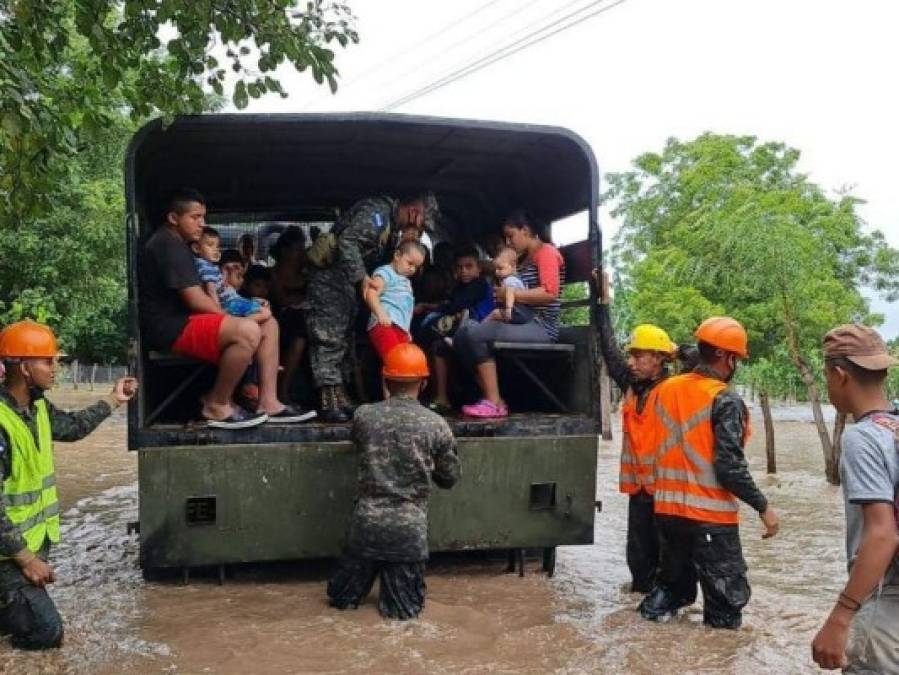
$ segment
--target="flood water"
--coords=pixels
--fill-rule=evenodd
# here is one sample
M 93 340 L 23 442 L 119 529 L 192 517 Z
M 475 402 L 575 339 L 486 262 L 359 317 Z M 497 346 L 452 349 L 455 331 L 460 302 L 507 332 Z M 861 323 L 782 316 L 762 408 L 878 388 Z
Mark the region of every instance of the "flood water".
M 0 641 L 0 672 L 7 673 L 573 673 L 814 673 L 809 644 L 844 580 L 842 508 L 838 489 L 824 483 L 822 458 L 813 427 L 789 410 L 777 411 L 778 478 L 764 476 L 761 424 L 749 450 L 753 473 L 781 515 L 781 535 L 763 543 L 759 519 L 743 507 L 743 538 L 753 592 L 740 632 L 714 631 L 702 627 L 700 606 L 663 626 L 641 620 L 634 609 L 640 598 L 627 592 L 628 573 L 624 561 L 625 498 L 617 493 L 617 442 L 600 444 L 598 494 L 605 507 L 597 517 L 595 546 L 559 548 L 556 576 L 549 580 L 533 560 L 524 578 L 504 573 L 504 561 L 441 561 L 429 568 L 427 606 L 420 620 L 406 623 L 383 622 L 371 601 L 355 612 L 337 612 L 327 607 L 324 596 L 325 570 L 282 566 L 238 572 L 221 587 L 211 577 L 190 582 L 145 583 L 137 567 L 137 539 L 126 534 L 126 524 L 137 518 L 136 458 L 125 450 L 125 417 L 119 413 L 84 442 L 56 445 L 57 471 L 64 513 L 63 542 L 53 555 L 58 581 L 51 590 L 66 621 L 66 645 L 59 651 L 42 654 L 17 653 Z M 91 401 L 86 393 L 59 392 L 50 398 L 71 408 Z

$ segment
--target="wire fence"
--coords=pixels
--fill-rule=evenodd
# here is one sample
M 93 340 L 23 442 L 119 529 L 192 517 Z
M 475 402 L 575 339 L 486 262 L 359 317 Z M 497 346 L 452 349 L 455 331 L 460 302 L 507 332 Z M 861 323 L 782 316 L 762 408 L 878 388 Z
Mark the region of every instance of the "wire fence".
M 65 385 L 75 389 L 85 389 L 93 392 L 95 385 L 110 385 L 120 378 L 124 377 L 129 373 L 125 365 L 110 364 L 85 363 L 75 360 L 70 363 L 63 365 L 56 379 L 58 384 Z

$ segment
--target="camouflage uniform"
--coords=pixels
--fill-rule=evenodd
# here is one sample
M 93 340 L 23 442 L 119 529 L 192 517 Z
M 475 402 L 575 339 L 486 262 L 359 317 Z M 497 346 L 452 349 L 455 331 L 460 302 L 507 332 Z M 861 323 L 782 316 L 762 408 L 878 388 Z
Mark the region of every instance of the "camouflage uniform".
M 357 287 L 368 271 L 378 265 L 392 248 L 396 233 L 394 218 L 397 202 L 387 197 L 362 199 L 344 213 L 334 226 L 338 241 L 337 259 L 330 267 L 323 269 L 312 268 L 307 293 L 306 323 L 308 330 L 310 361 L 316 387 L 336 386 L 350 380 L 354 339 L 354 321 L 357 309 Z
M 385 401 L 360 407 L 353 420 L 352 437 L 360 454 L 358 471 L 359 487 L 358 496 L 348 529 L 344 553 L 327 587 L 331 605 L 341 609 L 358 607 L 370 591 L 376 575 L 380 574 L 379 610 L 382 616 L 400 619 L 415 618 L 423 608 L 425 587 L 423 573 L 428 555 L 427 534 L 427 511 L 431 479 L 439 487 L 448 489 L 459 479 L 460 469 L 452 432 L 444 419 L 410 398 L 393 397 Z
M 12 557 L 22 553 L 27 547 L 21 532 L 8 518 L 3 494 L 0 490 L 0 554 L 8 559 L 0 560 L 0 634 L 11 633 L 13 646 L 26 649 L 39 649 L 60 646 L 63 634 L 62 619 L 45 589 L 32 585 L 24 576 L 18 563 Z M 80 440 L 92 432 L 111 412 L 110 404 L 102 400 L 85 409 L 72 413 L 63 412 L 47 401 L 53 440 L 67 442 Z M 23 410 L 4 387 L 0 386 L 0 400 L 19 414 L 36 438 L 36 411 L 33 403 Z M 0 428 L 0 479 L 5 480 L 12 473 L 12 460 L 11 443 Z M 46 560 L 51 549 L 48 540 L 36 555 Z

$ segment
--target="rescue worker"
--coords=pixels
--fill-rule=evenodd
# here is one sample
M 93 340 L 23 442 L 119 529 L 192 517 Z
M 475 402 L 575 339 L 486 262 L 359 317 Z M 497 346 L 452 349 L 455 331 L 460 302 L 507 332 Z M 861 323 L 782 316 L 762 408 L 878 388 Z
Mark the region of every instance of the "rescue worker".
M 425 591 L 424 573 L 428 552 L 428 503 L 432 480 L 439 488 L 450 489 L 459 478 L 460 468 L 453 435 L 445 419 L 421 405 L 418 399 L 429 375 L 426 355 L 417 345 L 407 343 L 395 346 L 388 354 L 382 369 L 387 400 L 359 407 L 353 419 L 352 438 L 358 452 L 358 496 L 350 521 L 343 555 L 327 589 L 331 606 L 341 609 L 357 608 L 371 590 L 376 575 L 380 576 L 379 612 L 382 616 L 402 620 L 414 618 L 423 610 Z
M 354 410 L 344 390 L 344 382 L 351 380 L 355 335 L 354 326 L 358 299 L 371 282 L 369 272 L 387 260 L 403 237 L 420 239 L 422 232 L 433 225 L 439 208 L 432 193 L 397 200 L 389 197 L 366 198 L 356 203 L 339 218 L 329 233 L 320 235 L 310 249 L 309 256 L 311 276 L 308 284 L 306 318 L 309 342 L 310 363 L 315 384 L 319 391 L 320 419 L 326 422 L 347 422 Z
M 632 577 L 631 591 L 637 593 L 648 593 L 653 586 L 659 557 L 658 534 L 655 523 L 653 500 L 653 467 L 655 448 L 653 443 L 656 388 L 669 374 L 666 365 L 678 349 L 663 329 L 651 324 L 636 325 L 624 355 L 616 343 L 610 315 L 608 277 L 604 272 L 598 310 L 600 347 L 611 378 L 625 395 L 622 411 L 622 444 L 619 485 L 620 492 L 629 495 L 626 558 Z
M 0 633 L 11 634 L 13 646 L 26 649 L 46 649 L 60 646 L 63 639 L 62 620 L 45 587 L 55 581 L 55 571 L 47 561 L 51 547 L 60 541 L 59 512 L 51 441 L 77 441 L 91 433 L 110 413 L 133 397 L 138 384 L 134 378 L 123 378 L 117 381 L 109 395 L 85 409 L 74 413 L 62 412 L 42 396 L 54 383 L 59 353 L 55 336 L 47 326 L 31 321 L 20 321 L 0 330 L 0 357 L 6 366 L 6 379 L 0 390 L 0 476 L 4 480 L 0 502 Z
M 696 331 L 700 363 L 692 373 L 671 377 L 657 387 L 656 402 L 657 455 L 654 474 L 654 505 L 661 546 L 660 564 L 656 584 L 638 607 L 644 619 L 664 620 L 695 601 L 697 580 L 701 586 L 704 600 L 704 623 L 712 627 L 737 629 L 741 624 L 743 607 L 748 603 L 751 593 L 739 535 L 738 498 L 759 513 L 765 528 L 763 539 L 776 535 L 779 527 L 778 516 L 752 478 L 743 452 L 750 433 L 749 412 L 739 395 L 727 388 L 741 359 L 748 358 L 748 337 L 742 325 L 730 317 L 712 317 L 703 322 Z

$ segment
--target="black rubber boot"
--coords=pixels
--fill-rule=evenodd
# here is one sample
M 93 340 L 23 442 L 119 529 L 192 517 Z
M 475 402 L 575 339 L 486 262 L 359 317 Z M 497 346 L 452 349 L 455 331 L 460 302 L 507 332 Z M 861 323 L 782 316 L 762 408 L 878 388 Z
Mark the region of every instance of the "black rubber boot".
M 690 605 L 693 602 L 682 598 L 677 598 L 667 590 L 660 586 L 655 586 L 643 600 L 637 608 L 644 619 L 660 622 L 664 622 L 675 616 L 680 608 Z
M 352 418 L 358 406 L 358 405 L 350 399 L 343 385 L 338 385 L 335 387 L 337 400 L 337 406 L 348 418 Z
M 319 419 L 326 423 L 347 423 L 351 418 L 339 407 L 339 401 L 336 389 L 340 386 L 338 385 L 327 385 L 320 388 L 320 396 Z

